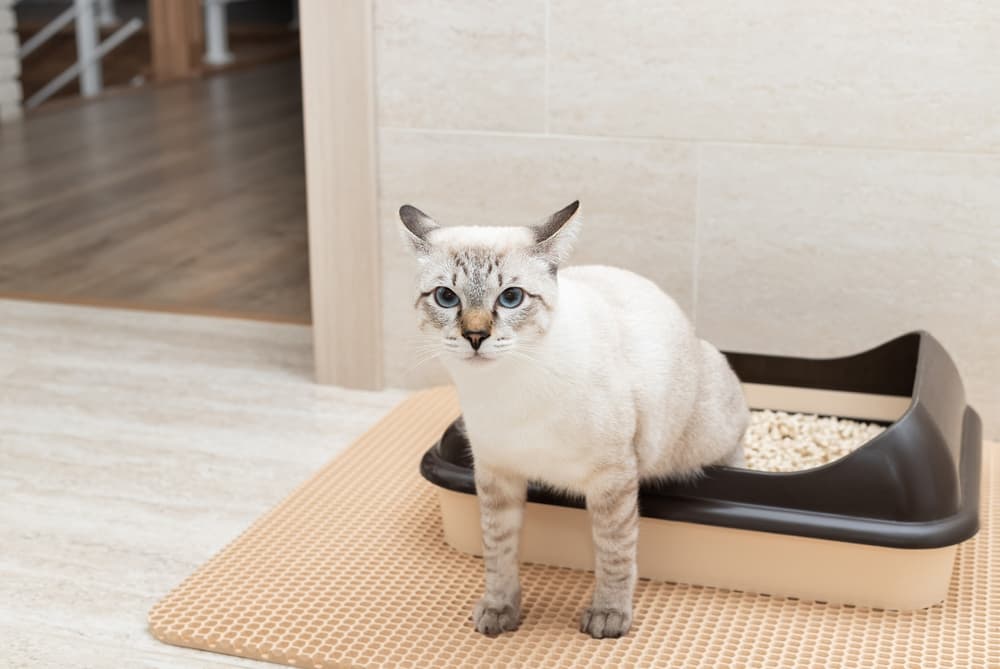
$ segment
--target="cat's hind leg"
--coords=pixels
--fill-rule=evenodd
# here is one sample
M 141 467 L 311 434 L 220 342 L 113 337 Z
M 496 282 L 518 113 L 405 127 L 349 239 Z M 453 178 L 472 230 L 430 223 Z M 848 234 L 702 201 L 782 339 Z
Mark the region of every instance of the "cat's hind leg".
M 474 470 L 480 512 L 485 570 L 485 594 L 473 610 L 472 619 L 476 630 L 482 634 L 493 635 L 517 629 L 520 621 L 521 590 L 519 580 L 519 539 L 522 523 L 527 484 L 525 479 L 476 463 Z
M 722 465 L 741 468 L 745 466 L 745 457 L 742 439 L 749 423 L 750 414 L 740 382 L 724 356 L 707 342 L 702 341 L 702 365 L 701 384 L 695 408 L 685 434 L 688 453 L 697 465 Z

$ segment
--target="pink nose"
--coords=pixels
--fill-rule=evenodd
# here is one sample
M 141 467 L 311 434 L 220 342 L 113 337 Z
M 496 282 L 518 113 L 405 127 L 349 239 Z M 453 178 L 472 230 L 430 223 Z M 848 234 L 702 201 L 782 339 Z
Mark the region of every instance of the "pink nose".
M 475 351 L 478 351 L 482 342 L 490 336 L 490 332 L 482 330 L 467 330 L 462 333 L 464 338 L 468 340 Z

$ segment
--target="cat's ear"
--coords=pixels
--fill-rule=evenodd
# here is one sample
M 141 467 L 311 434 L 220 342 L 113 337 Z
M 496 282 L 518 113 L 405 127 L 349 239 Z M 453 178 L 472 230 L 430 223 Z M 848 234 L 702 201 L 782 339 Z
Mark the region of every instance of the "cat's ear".
M 427 239 L 429 233 L 439 228 L 438 224 L 423 212 L 408 204 L 402 206 L 398 212 L 403 225 L 402 236 L 419 256 L 426 255 L 430 252 L 431 246 Z
M 544 223 L 532 227 L 536 242 L 535 251 L 547 257 L 556 267 L 567 259 L 580 229 L 581 221 L 576 215 L 580 204 L 577 200 L 550 216 Z

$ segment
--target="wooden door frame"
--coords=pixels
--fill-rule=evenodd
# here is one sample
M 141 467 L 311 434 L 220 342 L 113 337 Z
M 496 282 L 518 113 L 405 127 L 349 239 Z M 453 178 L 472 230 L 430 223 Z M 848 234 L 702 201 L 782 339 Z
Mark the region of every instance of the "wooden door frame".
M 373 47 L 373 9 L 371 0 L 300 0 L 300 27 L 307 189 L 310 277 L 315 368 L 317 381 L 358 389 L 382 388 L 382 332 L 381 257 L 377 200 Z

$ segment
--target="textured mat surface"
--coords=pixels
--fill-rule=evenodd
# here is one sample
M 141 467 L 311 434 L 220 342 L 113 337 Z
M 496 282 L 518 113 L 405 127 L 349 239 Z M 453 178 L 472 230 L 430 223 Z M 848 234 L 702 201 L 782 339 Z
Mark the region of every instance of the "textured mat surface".
M 630 667 L 921 667 L 1000 667 L 1000 530 L 996 521 L 1000 462 L 995 444 L 985 448 L 982 529 L 977 537 L 960 547 L 948 597 L 944 604 L 910 614 L 821 604 L 707 588 L 640 581 L 636 594 L 634 627 L 625 639 L 596 641 L 577 632 L 577 621 L 592 587 L 592 574 L 529 564 L 523 569 L 524 617 L 520 631 L 491 639 L 475 634 L 467 617 L 482 588 L 482 561 L 452 551 L 443 541 L 435 492 L 416 471 L 420 456 L 459 411 L 452 391 L 439 388 L 414 395 L 157 604 L 150 613 L 150 630 L 167 643 L 305 667 Z

